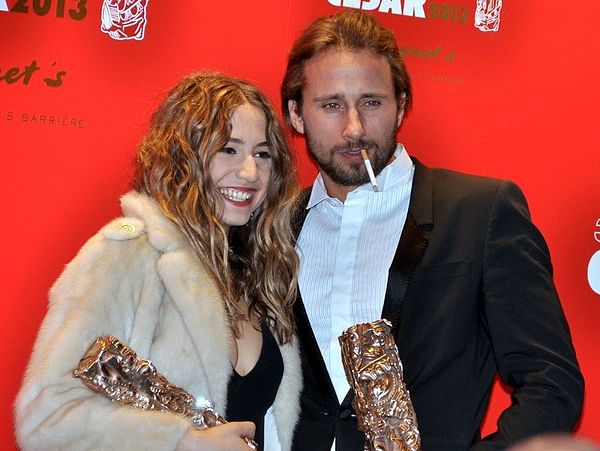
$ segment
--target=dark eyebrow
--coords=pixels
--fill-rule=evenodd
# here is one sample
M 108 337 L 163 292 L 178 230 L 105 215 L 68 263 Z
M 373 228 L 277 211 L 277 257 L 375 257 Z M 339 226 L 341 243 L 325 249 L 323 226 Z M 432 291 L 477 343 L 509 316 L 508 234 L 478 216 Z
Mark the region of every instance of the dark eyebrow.
M 319 102 L 335 100 L 344 100 L 344 95 L 337 93 L 333 94 L 329 94 L 314 98 L 314 102 Z M 366 92 L 359 97 L 364 98 L 385 98 L 389 97 L 386 93 Z
M 230 143 L 241 144 L 241 145 L 245 144 L 245 141 L 243 139 L 232 137 L 230 137 L 228 143 Z M 256 147 L 267 147 L 269 146 L 267 142 L 265 141 L 264 141 L 257 144 Z
M 366 93 L 362 95 L 361 98 L 388 98 L 389 96 L 389 95 L 381 93 Z
M 343 99 L 343 96 L 340 94 L 332 94 L 330 95 L 326 95 L 318 97 L 315 98 L 314 101 L 317 102 L 332 100 L 336 100 Z

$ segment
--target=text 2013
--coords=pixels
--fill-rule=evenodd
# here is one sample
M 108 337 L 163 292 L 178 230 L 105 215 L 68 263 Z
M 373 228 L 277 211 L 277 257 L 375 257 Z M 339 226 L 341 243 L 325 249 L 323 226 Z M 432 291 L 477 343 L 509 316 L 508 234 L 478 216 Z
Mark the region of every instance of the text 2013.
M 22 13 L 30 13 L 30 8 L 37 16 L 45 16 L 49 14 L 55 14 L 57 18 L 64 18 L 66 13 L 72 20 L 81 20 L 85 18 L 87 14 L 87 0 L 69 0 L 70 5 L 66 6 L 67 0 L 17 0 L 13 7 L 11 8 L 11 12 Z

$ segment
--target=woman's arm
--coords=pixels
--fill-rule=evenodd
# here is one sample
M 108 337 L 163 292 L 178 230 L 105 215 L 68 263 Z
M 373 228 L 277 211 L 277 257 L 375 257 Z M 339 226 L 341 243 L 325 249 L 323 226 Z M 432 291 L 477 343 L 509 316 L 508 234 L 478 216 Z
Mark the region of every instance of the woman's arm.
M 125 240 L 111 240 L 101 232 L 90 240 L 65 270 L 51 290 L 49 308 L 38 335 L 23 385 L 16 402 L 16 429 L 19 445 L 23 450 L 50 449 L 72 450 L 114 449 L 174 450 L 189 428 L 187 420 L 171 413 L 139 410 L 126 406 L 120 406 L 93 392 L 71 374 L 89 346 L 98 336 L 111 334 L 126 342 L 130 340 L 137 307 L 141 300 L 160 304 L 163 289 L 155 268 L 157 253 L 148 243 L 145 234 Z M 153 332 L 150 326 L 148 333 L 151 337 Z

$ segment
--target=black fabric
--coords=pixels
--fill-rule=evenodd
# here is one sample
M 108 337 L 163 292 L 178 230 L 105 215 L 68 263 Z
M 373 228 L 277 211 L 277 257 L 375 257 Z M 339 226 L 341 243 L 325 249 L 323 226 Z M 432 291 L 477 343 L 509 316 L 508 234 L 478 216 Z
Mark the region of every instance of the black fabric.
M 279 348 L 271 331 L 267 326 L 263 325 L 262 329 L 263 343 L 259 358 L 253 369 L 243 377 L 234 371 L 228 385 L 227 402 L 227 411 L 225 416 L 228 421 L 253 421 L 256 426 L 255 440 L 258 444 L 260 449 L 264 449 L 264 418 L 267 411 L 273 404 L 282 379 L 284 367 L 282 358 Z
M 415 171 L 408 216 L 390 271 L 382 315 L 392 321 L 407 386 L 416 411 L 424 451 L 502 450 L 518 440 L 542 433 L 572 431 L 581 413 L 584 384 L 572 344 L 569 331 L 552 278 L 552 267 L 547 246 L 538 229 L 532 224 L 524 196 L 517 186 L 510 182 L 427 168 L 414 159 Z M 339 404 L 302 303 L 300 296 L 294 307 L 300 346 L 304 380 L 300 420 L 294 439 L 293 450 L 328 451 L 335 437 L 337 450 L 363 450 L 364 436 L 356 430 L 356 419 L 350 405 L 351 393 Z M 481 439 L 480 429 L 496 374 L 512 389 L 513 404 L 500 416 L 498 433 Z M 298 222 L 307 216 L 301 205 Z

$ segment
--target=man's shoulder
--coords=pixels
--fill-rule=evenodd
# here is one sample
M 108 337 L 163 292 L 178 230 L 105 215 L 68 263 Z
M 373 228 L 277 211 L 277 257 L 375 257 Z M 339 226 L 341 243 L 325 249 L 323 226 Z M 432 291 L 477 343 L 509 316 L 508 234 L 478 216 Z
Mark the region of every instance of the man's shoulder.
M 459 170 L 440 167 L 430 167 L 413 158 L 415 165 L 415 183 L 428 183 L 435 187 L 435 191 L 444 190 L 450 190 L 456 192 L 496 192 L 501 185 L 516 185 L 512 181 L 484 175 L 465 172 Z
M 438 177 L 451 179 L 464 180 L 486 184 L 497 184 L 505 180 L 498 178 L 485 175 L 472 173 L 465 171 L 443 167 L 430 166 L 423 163 L 416 158 L 412 157 L 411 158 L 415 164 L 416 172 L 430 172 L 433 176 Z
M 446 211 L 450 214 L 456 214 L 456 212 L 489 211 L 496 205 L 509 205 L 527 208 L 527 202 L 524 194 L 517 184 L 509 180 L 473 174 L 445 168 L 432 168 L 424 165 L 417 160 L 413 160 L 415 164 L 415 173 L 412 190 L 411 201 L 411 213 L 423 221 L 427 218 L 431 219 L 434 207 L 438 212 Z

